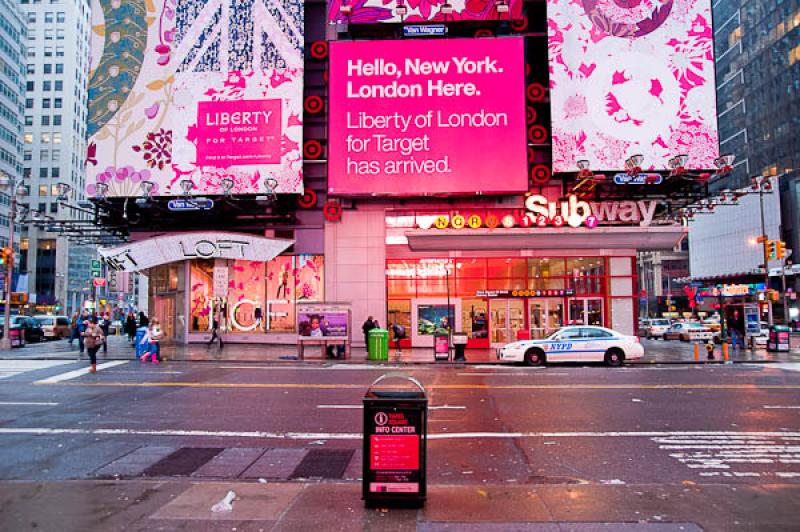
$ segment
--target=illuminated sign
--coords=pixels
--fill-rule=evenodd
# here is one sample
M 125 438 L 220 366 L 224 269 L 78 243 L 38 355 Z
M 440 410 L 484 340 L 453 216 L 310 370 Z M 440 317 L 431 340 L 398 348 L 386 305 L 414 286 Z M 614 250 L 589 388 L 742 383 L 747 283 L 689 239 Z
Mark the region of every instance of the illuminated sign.
M 574 295 L 574 289 L 550 289 L 548 290 L 479 290 L 475 292 L 475 297 L 496 298 L 523 297 L 568 297 Z
M 341 0 L 328 0 L 328 19 L 329 23 L 358 24 L 400 23 L 411 21 L 424 22 L 466 22 L 486 20 L 513 20 L 522 18 L 522 0 L 491 0 L 479 2 L 456 1 L 450 2 L 405 2 L 401 0 L 361 0 L 357 1 Z M 430 26 L 413 25 L 423 31 Z M 442 8 L 449 5 L 450 10 L 447 14 Z M 502 4 L 502 8 L 497 6 Z
M 657 185 L 663 183 L 663 178 L 660 174 L 654 173 L 641 173 L 633 176 L 627 173 L 619 173 L 614 175 L 613 180 L 615 184 L 620 185 L 628 184 L 631 185 Z

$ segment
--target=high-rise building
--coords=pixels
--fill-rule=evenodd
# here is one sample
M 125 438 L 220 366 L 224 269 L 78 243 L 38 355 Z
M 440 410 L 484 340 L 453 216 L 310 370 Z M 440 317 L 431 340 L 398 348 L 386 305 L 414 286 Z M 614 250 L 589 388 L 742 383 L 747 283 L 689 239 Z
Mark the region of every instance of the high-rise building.
M 2 62 L 2 73 L 0 73 L 0 173 L 4 173 L 14 181 L 19 183 L 22 176 L 22 144 L 21 139 L 23 131 L 22 121 L 24 97 L 24 48 L 22 38 L 25 31 L 25 22 L 16 4 L 10 0 L 0 0 L 0 62 Z M 8 237 L 10 202 L 10 195 L 13 190 L 0 192 L 0 246 L 4 247 L 8 245 Z M 15 235 L 15 249 L 18 249 L 19 235 Z
M 21 6 L 27 25 L 26 75 L 24 121 L 24 178 L 30 189 L 29 206 L 32 219 L 39 220 L 75 218 L 76 212 L 59 203 L 60 183 L 69 184 L 73 200 L 81 200 L 84 188 L 83 162 L 86 149 L 87 87 L 89 64 L 90 8 L 87 0 L 47 0 L 21 0 Z M 64 238 L 48 230 L 45 224 L 29 224 L 23 236 L 22 247 L 27 249 L 24 262 L 28 276 L 28 288 L 40 307 L 59 305 L 65 310 L 72 310 L 89 292 L 90 261 L 94 254 L 93 247 L 73 246 Z

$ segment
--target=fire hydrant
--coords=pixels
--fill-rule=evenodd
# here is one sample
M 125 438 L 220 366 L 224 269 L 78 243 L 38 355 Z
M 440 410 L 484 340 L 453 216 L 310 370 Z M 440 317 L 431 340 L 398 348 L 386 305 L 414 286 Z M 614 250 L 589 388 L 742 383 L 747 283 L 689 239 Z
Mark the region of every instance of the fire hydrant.
M 708 360 L 714 360 L 714 346 L 713 341 L 710 341 L 706 343 L 707 356 Z

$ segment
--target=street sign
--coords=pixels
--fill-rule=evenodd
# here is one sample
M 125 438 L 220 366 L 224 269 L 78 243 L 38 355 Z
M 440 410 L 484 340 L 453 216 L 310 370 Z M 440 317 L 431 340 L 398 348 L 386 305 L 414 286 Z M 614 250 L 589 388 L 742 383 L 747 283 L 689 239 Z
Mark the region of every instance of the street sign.
M 94 270 L 100 270 L 102 266 L 101 261 L 99 260 L 92 260 L 91 263 L 91 269 Z
M 198 198 L 194 199 L 173 199 L 168 201 L 168 209 L 171 211 L 186 211 L 211 210 L 214 206 L 214 200 L 207 198 Z
M 93 281 L 93 285 L 96 287 L 104 287 L 106 284 L 106 279 L 104 278 L 94 278 Z
M 93 278 L 97 278 L 101 276 L 101 272 L 98 270 L 92 270 L 91 274 Z

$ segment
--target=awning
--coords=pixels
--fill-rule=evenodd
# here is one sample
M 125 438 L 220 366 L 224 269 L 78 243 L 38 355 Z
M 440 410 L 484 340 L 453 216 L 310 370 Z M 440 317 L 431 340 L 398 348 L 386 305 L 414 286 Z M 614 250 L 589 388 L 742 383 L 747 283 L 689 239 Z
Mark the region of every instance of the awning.
M 652 226 L 646 227 L 614 226 L 591 228 L 536 228 L 486 229 L 446 229 L 412 230 L 405 233 L 409 246 L 413 251 L 486 250 L 554 249 L 624 249 L 647 250 L 668 250 L 674 248 L 687 234 L 687 229 L 680 226 Z
M 168 234 L 111 248 L 99 249 L 100 254 L 111 269 L 130 272 L 142 270 L 163 264 L 190 259 L 202 259 L 219 258 L 266 262 L 273 259 L 292 245 L 294 240 L 268 238 L 250 234 L 226 232 L 194 232 Z

